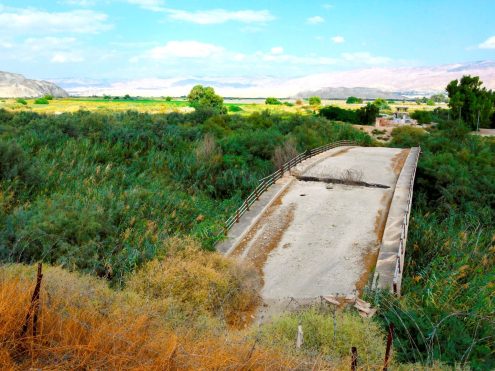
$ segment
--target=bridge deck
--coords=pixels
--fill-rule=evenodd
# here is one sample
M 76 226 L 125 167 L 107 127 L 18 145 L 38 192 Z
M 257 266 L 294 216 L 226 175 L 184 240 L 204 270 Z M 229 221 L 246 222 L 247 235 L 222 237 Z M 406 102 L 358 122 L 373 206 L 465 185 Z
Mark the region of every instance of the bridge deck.
M 298 177 L 326 178 L 352 180 L 354 185 L 328 183 L 324 181 L 307 181 L 295 179 L 276 198 L 235 248 L 232 254 L 255 263 L 264 279 L 262 294 L 265 301 L 284 299 L 290 297 L 302 299 L 331 294 L 350 294 L 363 288 L 375 264 L 390 203 L 398 177 L 409 150 L 387 148 L 349 147 L 344 150 L 332 151 L 315 159 L 311 165 L 304 164 L 294 172 Z M 378 184 L 383 187 L 371 187 L 365 183 Z

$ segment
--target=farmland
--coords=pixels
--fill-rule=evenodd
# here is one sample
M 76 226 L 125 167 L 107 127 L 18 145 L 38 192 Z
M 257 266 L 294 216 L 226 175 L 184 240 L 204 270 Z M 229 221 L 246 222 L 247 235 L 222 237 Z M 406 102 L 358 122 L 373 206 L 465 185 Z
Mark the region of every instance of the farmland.
M 68 112 L 76 112 L 80 110 L 85 110 L 93 112 L 118 111 L 120 112 L 130 110 L 142 113 L 150 113 L 154 114 L 175 112 L 180 113 L 190 112 L 189 104 L 185 98 L 175 98 L 170 101 L 163 98 L 150 98 L 112 99 L 80 97 L 52 99 L 48 104 L 35 104 L 34 99 L 26 99 L 27 105 L 18 104 L 15 99 L 0 99 L 0 108 L 16 111 L 30 111 L 40 113 L 58 114 Z M 268 110 L 274 113 L 291 113 L 307 115 L 313 113 L 320 105 L 311 107 L 307 101 L 302 99 L 299 105 L 296 99 L 280 100 L 290 105 L 266 105 L 263 99 L 258 99 L 226 98 L 225 104 L 229 112 L 232 113 L 248 115 L 252 113 Z M 438 107 L 445 108 L 446 104 L 439 104 L 432 106 L 424 104 L 419 105 L 410 101 L 397 101 L 389 104 L 391 113 L 398 106 L 409 108 L 410 112 L 417 110 L 432 110 Z M 348 109 L 356 109 L 362 107 L 366 102 L 362 104 L 348 104 L 343 100 L 327 100 L 323 99 L 321 105 L 330 105 Z M 233 108 L 229 107 L 238 107 L 241 109 Z

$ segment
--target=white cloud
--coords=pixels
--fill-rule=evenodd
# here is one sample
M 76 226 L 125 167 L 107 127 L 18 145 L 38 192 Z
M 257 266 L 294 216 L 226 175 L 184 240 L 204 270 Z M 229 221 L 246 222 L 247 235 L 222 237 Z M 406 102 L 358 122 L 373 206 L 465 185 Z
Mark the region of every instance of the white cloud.
M 312 24 L 319 24 L 324 22 L 325 21 L 323 17 L 319 16 L 312 16 L 314 17 L 310 17 L 307 19 L 307 23 Z
M 127 1 L 131 4 L 137 5 L 144 9 L 150 10 L 156 12 L 162 12 L 167 10 L 164 6 L 164 2 L 161 0 L 129 0 Z
M 153 48 L 146 54 L 151 58 L 157 60 L 162 60 L 172 58 L 206 58 L 220 54 L 225 51 L 222 47 L 212 44 L 204 43 L 196 41 L 168 41 L 165 45 Z
M 352 62 L 357 64 L 374 65 L 381 65 L 390 63 L 391 59 L 387 57 L 375 56 L 368 52 L 355 52 L 353 53 L 342 53 L 342 57 L 345 61 Z
M 50 61 L 54 63 L 63 63 L 76 62 L 80 62 L 84 61 L 84 58 L 80 55 L 76 53 L 67 53 L 61 52 L 53 55 Z
M 331 4 L 325 3 L 327 4 L 324 4 L 322 5 L 324 9 L 327 9 L 328 10 L 333 8 L 334 6 Z
M 495 49 L 495 36 L 491 36 L 493 37 L 490 37 L 486 40 L 483 43 L 479 44 L 479 48 L 484 49 Z
M 274 54 L 283 54 L 284 50 L 284 48 L 282 47 L 274 47 L 271 49 L 271 53 Z
M 39 34 L 60 33 L 96 33 L 110 29 L 111 25 L 107 23 L 108 16 L 103 13 L 90 10 L 76 10 L 64 12 L 50 12 L 28 8 L 24 9 L 16 8 L 8 8 L 4 7 L 0 16 L 0 32 L 19 34 L 30 34 L 35 33 Z
M 96 5 L 96 1 L 94 0 L 62 0 L 64 1 L 60 1 L 59 3 L 73 6 L 86 7 L 88 7 Z
M 207 24 L 219 24 L 234 21 L 244 23 L 263 23 L 274 20 L 276 18 L 267 10 L 262 10 L 258 11 L 252 10 L 229 11 L 224 9 L 217 9 L 201 11 L 195 11 L 191 12 L 183 10 L 167 9 L 166 11 L 171 19 L 206 25 Z
M 340 36 L 335 36 L 330 39 L 335 43 L 338 44 L 344 43 L 345 41 L 344 37 Z

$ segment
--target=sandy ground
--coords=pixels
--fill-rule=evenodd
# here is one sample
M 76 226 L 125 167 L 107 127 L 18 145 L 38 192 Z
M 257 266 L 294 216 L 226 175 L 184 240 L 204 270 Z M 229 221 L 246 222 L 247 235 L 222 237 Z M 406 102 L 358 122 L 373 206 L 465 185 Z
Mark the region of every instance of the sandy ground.
M 331 294 L 350 294 L 362 289 L 375 264 L 383 228 L 397 177 L 408 151 L 398 149 L 353 147 L 331 157 L 321 158 L 300 171 L 301 175 L 325 177 L 338 177 L 348 169 L 361 173 L 362 181 L 386 185 L 391 188 L 377 188 L 295 180 L 279 197 L 250 231 L 244 240 L 234 251 L 234 255 L 254 262 L 264 280 L 262 295 L 266 301 L 288 298 L 309 298 Z

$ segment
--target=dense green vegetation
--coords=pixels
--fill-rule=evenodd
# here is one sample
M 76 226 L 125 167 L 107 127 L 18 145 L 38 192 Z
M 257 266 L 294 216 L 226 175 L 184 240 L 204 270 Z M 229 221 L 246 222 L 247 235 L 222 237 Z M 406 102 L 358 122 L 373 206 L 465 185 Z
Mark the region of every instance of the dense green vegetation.
M 328 106 L 321 108 L 320 112 L 320 116 L 324 117 L 331 120 L 346 122 L 355 124 L 370 125 L 374 124 L 377 116 L 378 116 L 380 109 L 378 106 L 372 103 L 368 103 L 367 105 L 356 110 L 349 109 L 345 109 L 335 106 Z
M 464 76 L 459 80 L 454 80 L 446 87 L 449 97 L 449 105 L 452 109 L 453 117 L 463 121 L 472 129 L 476 129 L 480 127 L 495 127 L 495 92 L 486 89 L 478 77 Z
M 265 104 L 268 105 L 281 105 L 282 103 L 281 101 L 276 98 L 272 97 L 269 97 L 265 99 Z
M 347 98 L 346 103 L 349 104 L 359 104 L 363 103 L 363 100 L 361 98 L 353 97 L 355 96 L 351 96 Z
M 175 235 L 192 235 L 200 239 L 205 248 L 212 248 L 221 223 L 239 204 L 244 196 L 256 186 L 258 179 L 274 171 L 273 157 L 276 150 L 288 141 L 294 142 L 299 151 L 342 139 L 353 139 L 369 144 L 372 139 L 346 124 L 332 123 L 323 118 L 311 116 L 275 116 L 266 112 L 245 117 L 237 115 L 212 115 L 200 110 L 190 114 L 139 114 L 135 112 L 102 114 L 85 112 L 57 115 L 41 115 L 29 112 L 13 113 L 0 110 L 0 171 L 0 260 L 5 261 L 33 262 L 41 260 L 109 278 L 116 283 L 122 282 L 126 274 L 155 256 L 162 240 Z
M 318 96 L 313 96 L 308 99 L 309 104 L 313 106 L 316 105 L 320 105 L 321 103 L 321 98 Z
M 409 232 L 405 277 L 403 283 L 403 298 L 399 301 L 392 300 L 386 296 L 374 298 L 384 311 L 384 318 L 395 323 L 399 338 L 395 343 L 402 361 L 420 361 L 428 363 L 436 359 L 452 364 L 469 362 L 473 369 L 495 369 L 495 283 L 495 140 L 468 134 L 469 130 L 463 123 L 444 121 L 429 133 L 409 127 L 394 129 L 392 146 L 407 147 L 421 145 L 422 153 L 419 163 L 415 188 L 414 205 Z

